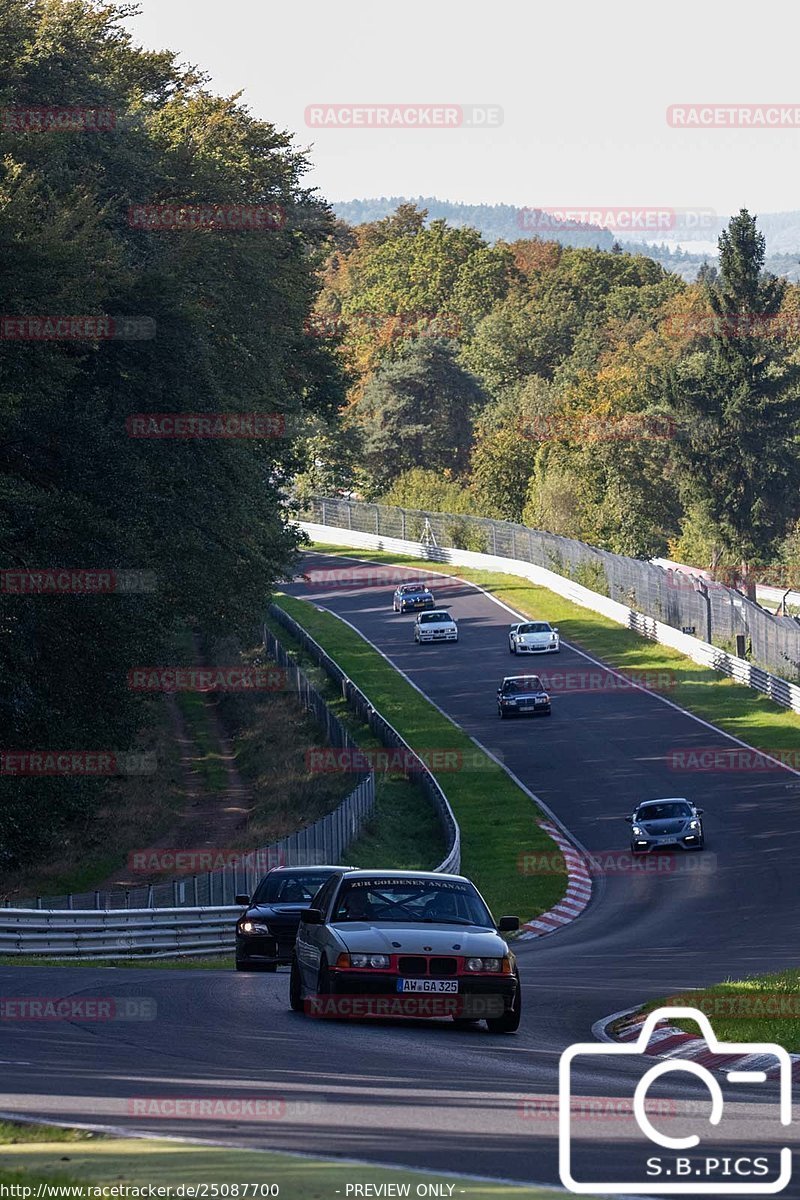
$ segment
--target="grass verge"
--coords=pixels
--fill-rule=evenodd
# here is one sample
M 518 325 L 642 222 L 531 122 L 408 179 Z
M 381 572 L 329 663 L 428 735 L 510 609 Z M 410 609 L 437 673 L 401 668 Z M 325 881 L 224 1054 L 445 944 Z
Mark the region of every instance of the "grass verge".
M 315 545 L 319 552 L 362 558 L 374 562 L 442 572 L 474 583 L 529 618 L 546 620 L 559 626 L 562 638 L 591 655 L 630 675 L 665 673 L 669 685 L 664 693 L 671 701 L 764 752 L 797 751 L 800 759 L 800 715 L 777 705 L 759 693 L 698 665 L 677 651 L 647 639 L 590 610 L 581 607 L 520 577 L 422 560 L 389 552 L 367 550 L 362 554 L 350 547 Z
M 39 1126 L 0 1126 L 0 1185 L 32 1188 L 32 1192 L 4 1192 L 8 1195 L 35 1196 L 38 1183 L 63 1184 L 95 1188 L 105 1185 L 156 1186 L 176 1189 L 181 1185 L 260 1185 L 253 1194 L 264 1196 L 268 1185 L 277 1185 L 282 1200 L 332 1200 L 345 1195 L 346 1185 L 372 1184 L 369 1194 L 379 1194 L 374 1185 L 393 1185 L 385 1194 L 403 1194 L 396 1185 L 408 1185 L 410 1194 L 415 1196 L 417 1184 L 442 1181 L 441 1173 L 334 1162 L 318 1158 L 283 1155 L 279 1153 L 209 1145 L 201 1146 L 150 1139 L 127 1139 L 101 1136 L 69 1138 L 64 1131 Z M 532 1200 L 563 1200 L 564 1191 L 513 1186 L 446 1176 L 454 1184 L 453 1195 L 471 1197 L 475 1200 L 523 1196 Z M 3 1133 L 14 1130 L 14 1137 L 3 1137 Z M 90 1200 L 92 1192 L 82 1192 Z
M 566 874 L 527 876 L 518 871 L 518 859 L 522 852 L 554 854 L 554 843 L 535 822 L 540 813 L 529 797 L 508 777 L 504 770 L 476 748 L 472 740 L 424 698 L 363 638 L 331 614 L 317 610 L 310 603 L 281 594 L 275 601 L 317 640 L 417 752 L 448 750 L 463 753 L 463 770 L 435 773 L 453 808 L 462 832 L 462 871 L 475 881 L 495 913 L 517 913 L 524 921 L 552 907 L 564 894 Z
M 707 1015 L 717 1038 L 724 1042 L 766 1042 L 779 1044 L 789 1052 L 800 1053 L 800 969 L 792 968 L 777 973 L 751 977 L 743 980 L 730 980 L 708 988 L 676 994 L 644 1005 L 639 1014 L 620 1020 L 611 1027 L 611 1032 L 617 1032 L 640 1015 L 663 1005 L 681 1005 L 694 1007 Z M 696 1022 L 677 1018 L 671 1023 L 687 1032 L 702 1034 Z
M 388 866 L 400 869 L 431 870 L 445 858 L 446 848 L 441 827 L 425 795 L 412 779 L 398 773 L 387 772 L 376 775 L 376 803 L 373 815 L 364 827 L 360 836 L 349 848 L 346 855 L 348 864 L 356 866 Z M 327 674 L 280 623 L 268 617 L 267 625 L 308 677 L 360 747 L 364 749 L 381 749 L 382 743 L 346 702 L 340 691 Z

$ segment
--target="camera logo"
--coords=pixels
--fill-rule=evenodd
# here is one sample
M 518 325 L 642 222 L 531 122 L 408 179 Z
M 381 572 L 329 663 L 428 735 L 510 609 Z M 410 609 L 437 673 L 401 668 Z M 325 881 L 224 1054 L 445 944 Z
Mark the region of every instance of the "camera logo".
M 692 1007 L 663 1007 L 650 1012 L 634 1044 L 580 1043 L 568 1047 L 561 1056 L 559 1067 L 559 1169 L 562 1182 L 570 1191 L 581 1194 L 701 1194 L 752 1195 L 777 1194 L 789 1183 L 792 1173 L 792 1156 L 789 1146 L 762 1156 L 715 1156 L 702 1149 L 694 1156 L 687 1155 L 701 1144 L 697 1133 L 681 1137 L 671 1136 L 656 1128 L 645 1110 L 648 1090 L 657 1080 L 679 1073 L 699 1079 L 710 1095 L 710 1108 L 706 1117 L 712 1132 L 723 1123 L 726 1096 L 717 1076 L 699 1063 L 681 1058 L 663 1059 L 642 1073 L 633 1094 L 633 1113 L 638 1130 L 645 1136 L 642 1178 L 622 1181 L 574 1178 L 575 1146 L 571 1130 L 572 1096 L 571 1083 L 577 1058 L 601 1056 L 605 1059 L 629 1056 L 627 1066 L 644 1066 L 649 1058 L 646 1051 L 658 1022 L 680 1018 L 695 1021 L 711 1054 L 736 1058 L 759 1056 L 752 1069 L 734 1069 L 733 1062 L 727 1072 L 727 1084 L 753 1085 L 767 1082 L 767 1070 L 777 1068 L 779 1125 L 788 1126 L 791 1121 L 791 1060 L 785 1048 L 775 1044 L 718 1042 L 706 1014 Z M 654 1146 L 670 1153 L 654 1155 Z M 771 1178 L 760 1183 L 753 1180 L 767 1175 Z M 765 1116 L 771 1115 L 774 1108 L 765 1106 Z

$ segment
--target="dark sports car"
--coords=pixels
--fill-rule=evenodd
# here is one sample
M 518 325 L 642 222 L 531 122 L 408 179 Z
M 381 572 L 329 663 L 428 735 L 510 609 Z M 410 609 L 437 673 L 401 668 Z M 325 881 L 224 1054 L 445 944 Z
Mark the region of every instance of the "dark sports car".
M 422 584 L 412 583 L 406 583 L 398 586 L 393 595 L 393 611 L 398 612 L 416 611 L 426 609 L 431 609 L 435 607 L 434 595 L 428 587 Z
M 685 798 L 668 798 L 642 802 L 631 816 L 624 818 L 631 826 L 631 851 L 635 854 L 644 854 L 660 847 L 675 847 L 702 850 L 705 844 L 702 816 L 704 810 L 696 807 Z
M 498 716 L 502 719 L 511 716 L 530 714 L 551 715 L 551 700 L 539 677 L 535 675 L 506 677 L 497 691 Z
M 349 868 L 339 866 L 275 867 L 260 881 L 252 898 L 247 895 L 236 895 L 236 903 L 248 906 L 236 924 L 236 969 L 275 971 L 280 963 L 287 963 L 291 961 L 301 911 L 307 907 L 322 886 L 331 875 Z
M 431 872 L 350 870 L 330 879 L 301 918 L 290 979 L 291 1009 L 322 1017 L 446 1017 L 465 1025 L 484 1019 L 491 1033 L 512 1033 L 519 1027 L 521 1007 L 521 992 L 515 958 L 500 933 L 520 928 L 518 917 L 503 917 L 496 923 L 476 887 L 465 877 Z

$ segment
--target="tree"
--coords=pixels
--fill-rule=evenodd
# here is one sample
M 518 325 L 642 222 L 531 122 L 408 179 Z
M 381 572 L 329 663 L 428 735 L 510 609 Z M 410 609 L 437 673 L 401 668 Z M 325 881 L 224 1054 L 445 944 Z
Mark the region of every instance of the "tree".
M 416 466 L 460 475 L 468 465 L 474 415 L 485 402 L 485 397 L 475 379 L 456 362 L 447 343 L 431 341 L 412 343 L 402 358 L 378 369 L 348 413 L 348 421 L 358 428 L 363 442 L 363 463 L 369 491 L 384 492 L 398 475 Z
M 284 133 L 250 116 L 235 97 L 215 97 L 197 71 L 180 69 L 172 53 L 138 50 L 123 25 L 129 8 L 90 0 L 6 0 L 0 15 L 0 96 L 3 106 L 77 106 L 84 101 L 117 114 L 113 131 L 44 131 L 4 128 L 0 178 L 0 252 L 4 267 L 2 313 L 146 316 L 155 335 L 144 340 L 0 341 L 0 533 L 4 567 L 128 570 L 150 572 L 156 590 L 117 595 L 47 597 L 4 595 L 0 649 L 0 717 L 5 745 L 36 749 L 132 747 L 147 708 L 127 686 L 127 671 L 137 665 L 174 662 L 174 631 L 195 624 L 209 634 L 250 634 L 271 589 L 293 563 L 298 540 L 281 501 L 283 485 L 298 463 L 292 436 L 203 440 L 138 440 L 127 435 L 125 420 L 135 414 L 186 413 L 282 414 L 290 428 L 308 414 L 330 417 L 344 400 L 340 377 L 328 351 L 302 329 L 319 287 L 315 271 L 333 228 L 330 212 L 300 184 L 308 164 Z M 3 778 L 0 782 L 0 856 L 6 862 L 30 860 L 53 840 L 79 836 L 102 792 L 96 778 Z M 205 204 L 209 201 L 282 210 L 286 222 L 263 230 L 190 229 L 149 232 L 128 220 L 132 204 Z
M 799 364 L 792 362 L 776 323 L 786 288 L 785 283 L 763 273 L 766 242 L 749 213 L 743 208 L 720 237 L 719 279 L 704 285 L 713 320 L 695 341 L 694 350 L 677 368 L 671 380 L 672 403 L 682 430 L 675 448 L 687 499 L 715 531 L 725 556 L 739 560 L 743 579 L 747 582 L 753 563 L 772 555 L 799 508 L 800 463 L 796 439 L 800 409 L 798 398 Z

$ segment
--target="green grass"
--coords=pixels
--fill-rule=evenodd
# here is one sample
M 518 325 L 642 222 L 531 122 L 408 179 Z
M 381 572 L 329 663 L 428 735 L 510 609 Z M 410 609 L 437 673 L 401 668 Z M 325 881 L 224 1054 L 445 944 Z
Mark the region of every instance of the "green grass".
M 374 812 L 357 841 L 350 846 L 345 856 L 348 863 L 357 866 L 390 866 L 399 869 L 433 869 L 445 858 L 446 848 L 441 827 L 426 796 L 412 778 L 398 773 L 376 774 L 376 803 Z M 382 749 L 382 743 L 359 717 L 343 697 L 341 691 L 284 626 L 268 616 L 266 623 L 311 681 L 360 747 L 367 749 Z
M 282 1200 L 331 1200 L 337 1195 L 344 1197 L 346 1184 L 410 1184 L 410 1196 L 415 1195 L 416 1185 L 443 1179 L 438 1172 L 334 1162 L 318 1158 L 283 1155 L 279 1153 L 211 1145 L 201 1146 L 151 1139 L 96 1137 L 67 1145 L 60 1131 L 42 1130 L 52 1135 L 48 1141 L 41 1140 L 35 1127 L 20 1125 L 17 1144 L 0 1143 L 0 1195 L 20 1195 L 3 1191 L 2 1184 L 34 1187 L 39 1183 L 95 1186 L 123 1184 L 142 1187 L 149 1184 L 174 1189 L 181 1185 L 278 1184 Z M 553 1189 L 526 1188 L 446 1176 L 454 1186 L 453 1196 L 479 1200 L 503 1200 L 518 1197 L 528 1200 L 564 1200 L 564 1192 Z M 26 1141 L 26 1130 L 33 1131 Z
M 418 753 L 445 749 L 463 753 L 464 768 L 454 771 L 433 771 L 452 806 L 462 832 L 462 872 L 474 880 L 495 913 L 516 913 L 525 921 L 552 907 L 563 896 L 566 874 L 523 875 L 517 865 L 521 853 L 544 853 L 560 859 L 552 841 L 535 822 L 542 815 L 528 796 L 511 780 L 504 770 L 476 748 L 470 738 L 421 696 L 389 663 L 358 634 L 329 613 L 319 611 L 307 602 L 283 595 L 275 601 L 310 632 L 368 697 L 372 703 Z
M 781 972 L 739 980 L 730 980 L 708 988 L 671 995 L 643 1006 L 641 1013 L 649 1012 L 662 1005 L 694 1007 L 706 1014 L 719 1041 L 740 1042 L 767 1042 L 782 1045 L 788 1052 L 800 1053 L 800 968 L 791 968 Z M 696 1022 L 679 1018 L 671 1023 L 688 1032 L 701 1033 Z M 783 1003 L 789 1008 L 788 1015 L 780 1016 L 769 1010 Z M 636 1018 L 630 1017 L 616 1023 L 611 1029 L 617 1030 Z
M 520 577 L 431 562 L 389 552 L 368 550 L 361 555 L 353 548 L 316 545 L 320 552 L 358 557 L 368 561 L 419 568 L 423 561 L 426 573 L 438 570 L 474 583 L 526 616 L 549 621 L 559 627 L 563 639 L 616 668 L 627 673 L 669 672 L 671 685 L 663 694 L 673 702 L 761 750 L 800 751 L 800 715 L 773 703 L 759 693 L 698 665 L 677 651 L 649 640 L 597 613 L 579 606 Z
M 50 958 L 46 959 L 30 955 L 10 956 L 0 956 L 0 966 L 72 967 L 93 968 L 133 968 L 194 970 L 207 969 L 234 969 L 234 959 L 233 954 L 212 956 L 176 956 L 172 958 L 157 959 L 141 956 L 104 960 L 99 962 L 80 958 L 58 959 Z

